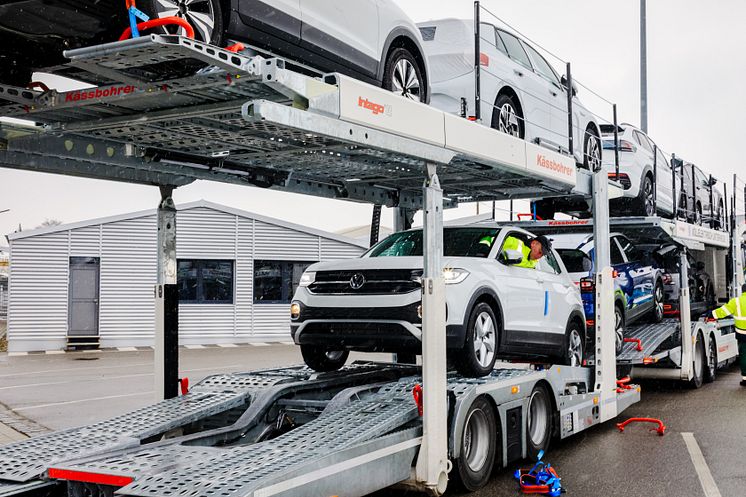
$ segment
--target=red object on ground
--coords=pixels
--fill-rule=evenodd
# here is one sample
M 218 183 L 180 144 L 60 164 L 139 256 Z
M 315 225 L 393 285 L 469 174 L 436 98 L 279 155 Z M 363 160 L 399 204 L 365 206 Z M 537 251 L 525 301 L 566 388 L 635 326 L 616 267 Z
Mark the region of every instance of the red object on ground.
M 656 423 L 659 427 L 651 430 L 652 431 L 656 431 L 662 437 L 665 433 L 665 426 L 661 420 L 654 418 L 631 418 L 621 423 L 618 423 L 617 426 L 621 433 L 623 432 L 625 427 L 629 424 L 635 422 L 643 422 Z
M 179 378 L 178 380 L 180 387 L 181 393 L 182 395 L 186 395 L 188 393 L 189 389 L 189 381 L 188 377 L 183 377 L 185 378 Z
M 626 343 L 637 343 L 636 351 L 642 351 L 643 349 L 642 343 L 641 339 L 633 338 L 625 338 L 622 340 Z
M 224 49 L 226 50 L 235 53 L 245 50 L 246 46 L 241 43 L 236 43 L 234 44 L 229 46 Z
M 142 30 L 169 25 L 177 25 L 185 29 L 187 37 L 194 39 L 194 30 L 190 24 L 184 19 L 175 16 L 173 17 L 168 17 L 153 19 L 143 22 L 137 24 L 137 29 Z M 132 33 L 131 28 L 127 27 L 123 32 L 119 39 L 120 42 L 131 37 Z
M 423 416 L 423 390 L 421 384 L 416 384 L 413 388 L 412 392 L 416 406 L 417 406 L 419 416 Z
M 49 478 L 90 483 L 120 487 L 123 487 L 134 481 L 134 478 L 128 476 L 110 475 L 98 473 L 60 469 L 54 468 L 50 468 L 48 471 Z

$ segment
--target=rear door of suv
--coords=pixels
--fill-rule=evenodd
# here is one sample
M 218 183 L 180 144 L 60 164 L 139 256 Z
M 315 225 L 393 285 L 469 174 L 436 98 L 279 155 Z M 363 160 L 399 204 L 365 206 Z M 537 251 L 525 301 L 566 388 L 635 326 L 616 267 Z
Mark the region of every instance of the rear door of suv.
M 653 267 L 649 263 L 645 262 L 641 252 L 635 247 L 630 240 L 621 235 L 616 235 L 612 237 L 612 243 L 618 243 L 620 249 L 625 259 L 625 263 L 621 268 L 628 278 L 627 285 L 625 292 L 632 305 L 627 307 L 633 311 L 628 316 L 628 322 L 638 318 L 642 315 L 647 313 L 653 307 L 653 294 L 655 279 L 655 272 Z M 623 272 L 617 269 L 618 272 Z

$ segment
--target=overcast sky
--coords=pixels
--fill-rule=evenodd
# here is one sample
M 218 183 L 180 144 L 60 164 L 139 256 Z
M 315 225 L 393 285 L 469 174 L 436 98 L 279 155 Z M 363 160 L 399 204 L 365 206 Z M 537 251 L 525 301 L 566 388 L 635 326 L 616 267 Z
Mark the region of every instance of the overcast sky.
M 696 163 L 719 178 L 731 182 L 734 171 L 746 176 L 740 142 L 743 138 L 742 121 L 746 106 L 746 57 L 743 52 L 746 45 L 746 3 L 742 0 L 648 0 L 648 56 L 649 134 L 668 153 L 674 153 Z M 486 0 L 482 4 L 529 38 L 572 63 L 574 77 L 619 106 L 619 120 L 639 124 L 639 0 Z M 14 232 L 20 223 L 24 229 L 32 229 L 48 218 L 70 222 L 155 207 L 160 197 L 156 188 L 0 169 L 0 210 L 12 209 L 0 215 L 0 235 Z M 333 230 L 369 223 L 372 206 L 213 183 L 197 182 L 174 192 L 176 203 L 204 199 L 326 230 Z M 399 0 L 400 4 L 416 22 L 442 17 L 472 18 L 472 0 Z M 595 112 L 610 116 L 610 108 L 581 88 L 579 98 Z M 473 214 L 476 208 L 472 205 L 447 213 L 447 217 Z M 391 225 L 391 215 L 385 212 L 383 222 Z

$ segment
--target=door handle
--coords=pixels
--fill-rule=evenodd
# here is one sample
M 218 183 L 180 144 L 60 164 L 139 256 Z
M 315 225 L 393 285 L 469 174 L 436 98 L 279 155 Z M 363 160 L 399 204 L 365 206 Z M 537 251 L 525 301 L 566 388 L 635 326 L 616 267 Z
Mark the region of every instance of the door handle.
M 556 97 L 558 94 L 558 93 L 552 90 L 549 90 L 549 92 L 552 96 Z
M 524 73 L 516 69 L 514 69 L 514 72 L 517 76 L 522 77 L 523 77 Z
M 542 283 L 546 282 L 545 281 L 543 278 L 539 277 L 537 277 L 537 282 Z

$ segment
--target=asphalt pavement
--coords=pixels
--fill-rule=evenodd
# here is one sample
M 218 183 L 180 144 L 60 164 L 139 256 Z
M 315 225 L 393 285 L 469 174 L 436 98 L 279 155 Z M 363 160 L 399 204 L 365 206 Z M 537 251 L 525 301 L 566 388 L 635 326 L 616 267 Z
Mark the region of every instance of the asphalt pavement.
M 614 496 L 637 497 L 746 497 L 746 388 L 739 387 L 740 376 L 734 368 L 720 373 L 716 382 L 695 390 L 671 383 L 643 383 L 642 401 L 620 414 L 618 421 L 632 416 L 661 418 L 667 426 L 667 435 L 660 437 L 643 425 L 632 425 L 623 433 L 618 432 L 614 420 L 562 441 L 554 441 L 545 458 L 556 468 L 569 495 L 580 497 Z M 0 402 L 15 415 L 27 418 L 30 425 L 40 424 L 51 429 L 63 429 L 105 419 L 153 403 L 153 351 L 110 351 L 15 357 L 0 354 Z M 297 347 L 278 345 L 180 350 L 180 372 L 193 383 L 211 374 L 302 363 Z M 476 497 L 521 495 L 511 474 L 518 464 L 496 471 L 491 482 L 484 490 L 471 494 Z M 374 497 L 415 495 L 409 492 L 385 490 Z M 356 355 L 357 358 L 384 360 L 390 355 Z M 466 494 L 452 485 L 447 494 L 453 496 Z M 0 443 L 10 440 L 0 437 Z M 706 494 L 702 482 L 709 488 Z

